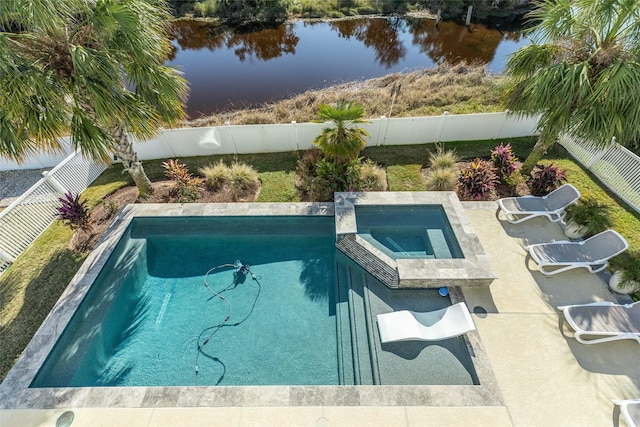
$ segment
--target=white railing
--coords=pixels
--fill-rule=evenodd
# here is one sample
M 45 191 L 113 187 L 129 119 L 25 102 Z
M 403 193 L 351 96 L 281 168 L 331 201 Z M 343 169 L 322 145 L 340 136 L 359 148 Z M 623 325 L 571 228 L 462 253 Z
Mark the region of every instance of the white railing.
M 106 169 L 106 164 L 97 164 L 91 160 L 85 159 L 78 153 L 72 153 L 57 166 L 49 172 L 33 186 L 0 213 L 0 272 L 4 271 L 54 220 L 57 215 L 57 209 L 60 205 L 59 198 L 65 193 L 69 191 L 76 194 L 80 193 Z
M 559 139 L 560 144 L 578 161 L 595 175 L 605 185 L 634 209 L 640 213 L 640 157 L 630 151 L 614 141 L 605 148 L 600 147 L 592 143 L 577 140 L 565 135 Z

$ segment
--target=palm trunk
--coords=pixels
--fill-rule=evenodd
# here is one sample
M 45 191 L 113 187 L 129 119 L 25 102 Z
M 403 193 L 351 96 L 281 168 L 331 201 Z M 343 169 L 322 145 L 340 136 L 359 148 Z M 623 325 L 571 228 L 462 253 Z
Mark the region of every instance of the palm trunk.
M 524 162 L 522 169 L 522 173 L 526 176 L 528 176 L 535 166 L 542 158 L 546 153 L 548 149 L 552 147 L 555 142 L 555 135 L 545 135 L 543 131 L 540 135 L 536 143 L 531 152 Z
M 154 191 L 151 182 L 147 176 L 142 165 L 133 149 L 132 144 L 127 135 L 121 127 L 116 127 L 114 135 L 115 142 L 114 153 L 122 162 L 125 171 L 129 173 L 138 189 L 139 193 L 139 197 L 144 197 L 153 193 Z

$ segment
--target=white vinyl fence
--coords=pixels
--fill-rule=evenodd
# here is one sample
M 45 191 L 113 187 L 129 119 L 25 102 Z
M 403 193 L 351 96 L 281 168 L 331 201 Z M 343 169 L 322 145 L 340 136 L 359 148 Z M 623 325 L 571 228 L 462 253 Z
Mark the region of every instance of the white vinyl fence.
M 97 164 L 91 160 L 84 159 L 79 153 L 72 153 L 26 192 L 0 213 L 0 272 L 4 271 L 55 219 L 57 215 L 57 209 L 60 205 L 59 198 L 68 191 L 78 195 L 106 169 L 106 164 Z
M 73 153 L 74 149 L 71 144 L 69 137 L 60 138 L 61 148 L 59 152 L 51 153 L 41 153 L 26 158 L 20 163 L 11 160 L 0 158 L 0 171 L 31 169 L 41 169 L 52 168 L 59 164 L 72 153 Z
M 188 128 L 164 130 L 156 137 L 143 143 L 134 139 L 134 148 L 140 160 L 158 159 L 227 154 L 282 152 L 308 149 L 325 124 L 293 122 L 289 124 L 222 126 L 202 128 Z M 60 197 L 67 191 L 77 194 L 83 191 L 106 167 L 83 158 L 79 154 L 73 153 L 0 214 L 0 274 L 55 220 Z M 449 115 L 445 113 L 443 116 L 388 119 L 383 117 L 362 126 L 369 134 L 367 146 L 420 144 L 447 141 L 492 139 L 533 135 L 539 117 L 519 118 L 503 113 Z M 45 155 L 39 159 L 32 159 L 21 168 L 30 169 L 46 167 L 56 158 Z M 8 162 L 0 163 L 0 170 L 19 169 Z
M 230 125 L 200 128 L 184 128 L 165 130 L 156 137 L 145 142 L 135 141 L 134 148 L 140 160 L 144 160 L 227 154 L 239 154 L 294 151 L 307 149 L 312 146 L 312 142 L 326 124 L 318 123 L 299 123 L 293 122 L 288 124 L 258 125 Z M 400 145 L 431 143 L 447 141 L 466 141 L 518 137 L 534 135 L 539 116 L 521 118 L 503 113 L 493 113 L 401 118 L 382 118 L 370 120 L 369 124 L 360 125 L 368 132 L 367 146 Z
M 605 185 L 638 212 L 640 212 L 640 157 L 630 151 L 614 141 L 604 149 L 592 143 L 577 140 L 565 135 L 559 139 L 560 144 L 578 161 L 589 170 Z

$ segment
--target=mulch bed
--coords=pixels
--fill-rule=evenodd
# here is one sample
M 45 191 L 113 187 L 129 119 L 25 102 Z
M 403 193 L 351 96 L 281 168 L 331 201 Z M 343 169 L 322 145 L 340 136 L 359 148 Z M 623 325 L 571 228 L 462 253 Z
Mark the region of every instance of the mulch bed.
M 126 204 L 141 203 L 176 203 L 171 194 L 175 186 L 174 181 L 165 180 L 152 183 L 155 192 L 143 199 L 138 197 L 138 190 L 136 186 L 128 186 L 118 190 L 106 198 L 91 210 L 91 231 L 77 230 L 69 244 L 70 249 L 79 253 L 88 252 L 94 247 L 111 222 L 117 211 Z M 217 191 L 209 191 L 204 185 L 201 189 L 201 195 L 197 203 L 255 202 L 258 196 L 260 188 L 242 198 L 235 199 L 227 188 L 223 188 Z

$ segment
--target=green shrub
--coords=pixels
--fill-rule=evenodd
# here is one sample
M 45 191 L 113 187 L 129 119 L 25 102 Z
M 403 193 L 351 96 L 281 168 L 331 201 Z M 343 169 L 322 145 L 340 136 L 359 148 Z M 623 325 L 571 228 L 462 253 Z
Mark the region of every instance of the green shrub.
M 116 200 L 111 200 L 107 201 L 103 198 L 100 203 L 102 204 L 109 218 L 110 218 L 115 215 L 118 210 L 120 207 L 120 203 Z
M 229 185 L 232 196 L 236 199 L 243 197 L 252 192 L 257 190 L 259 183 L 259 177 L 257 171 L 250 166 L 243 163 L 234 163 L 230 168 L 230 176 Z
M 567 207 L 565 221 L 568 222 L 573 222 L 577 225 L 583 227 L 586 231 L 585 237 L 592 236 L 606 230 L 612 226 L 612 221 L 611 216 L 612 210 L 610 206 L 599 200 L 593 197 L 583 197 L 573 204 Z
M 359 191 L 387 191 L 387 183 L 385 170 L 381 167 L 377 165 L 371 160 L 367 159 L 366 161 L 359 165 Z
M 210 17 L 215 16 L 217 11 L 216 0 L 206 0 L 204 1 L 198 1 L 193 4 L 193 12 L 195 16 L 200 17 Z
M 524 195 L 529 194 L 529 188 L 528 188 L 525 176 L 518 170 L 508 175 L 503 177 L 502 181 L 507 185 L 518 195 Z
M 231 171 L 224 163 L 222 159 L 216 164 L 211 164 L 200 169 L 199 170 L 200 174 L 204 176 L 206 185 L 208 189 L 212 191 L 216 191 L 222 188 L 226 184 L 231 181 Z
M 431 168 L 427 174 L 425 182 L 426 188 L 429 191 L 454 191 L 455 189 L 458 177 L 457 171 L 453 168 Z

